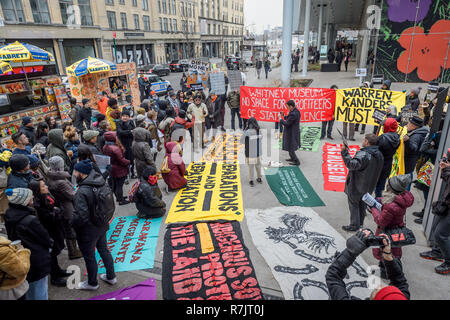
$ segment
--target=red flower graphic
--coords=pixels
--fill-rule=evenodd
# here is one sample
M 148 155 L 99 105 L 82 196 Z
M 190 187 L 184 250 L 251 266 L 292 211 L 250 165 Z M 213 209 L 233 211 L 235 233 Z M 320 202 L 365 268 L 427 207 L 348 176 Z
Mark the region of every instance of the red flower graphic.
M 398 70 L 404 73 L 410 73 L 417 69 L 418 77 L 424 81 L 431 81 L 438 78 L 441 73 L 441 68 L 445 69 L 450 68 L 450 57 L 447 61 L 446 65 L 444 66 L 448 45 L 450 38 L 450 20 L 440 20 L 433 25 L 428 34 L 425 35 L 423 27 L 416 27 L 414 38 L 412 35 L 414 27 L 404 30 L 398 41 L 402 47 L 406 49 L 399 57 L 397 63 Z M 411 41 L 413 41 L 413 45 L 411 47 Z M 409 67 L 408 60 L 410 56 Z

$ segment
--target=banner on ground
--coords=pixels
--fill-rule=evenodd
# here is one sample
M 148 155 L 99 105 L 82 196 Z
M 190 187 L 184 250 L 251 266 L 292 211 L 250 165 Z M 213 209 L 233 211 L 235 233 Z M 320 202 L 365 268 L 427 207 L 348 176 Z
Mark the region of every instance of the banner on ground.
M 213 92 L 217 95 L 223 95 L 226 93 L 225 82 L 225 77 L 223 72 L 212 72 L 214 73 L 210 73 L 210 79 L 211 91 L 209 92 Z
M 254 268 L 250 259 L 249 252 L 243 241 L 241 228 L 238 222 L 212 223 L 200 223 L 182 226 L 169 226 L 165 235 L 162 279 L 163 295 L 164 300 L 263 300 L 262 293 L 255 274 Z
M 345 192 L 345 183 L 347 178 L 348 172 L 348 168 L 346 167 L 342 157 L 341 152 L 342 145 L 339 145 L 326 143 L 323 148 L 323 164 L 322 168 L 324 179 L 324 190 L 327 191 Z M 352 158 L 360 148 L 359 146 L 349 146 L 350 150 L 349 151 Z
M 232 135 L 225 133 L 220 136 L 216 138 L 215 142 L 209 146 L 207 150 L 202 159 L 202 161 L 207 162 L 216 162 L 233 163 L 238 160 L 241 149 L 245 146 L 241 142 L 242 134 L 236 133 Z
M 193 163 L 189 166 L 186 178 L 188 182 L 186 187 L 178 192 L 173 202 L 165 224 L 187 222 L 224 220 L 231 221 L 242 221 L 244 217 L 243 201 L 242 196 L 240 173 L 240 168 L 237 162 L 231 163 L 222 163 L 200 162 L 198 163 Z
M 322 129 L 319 127 L 313 127 L 301 126 L 301 146 L 299 150 L 301 151 L 312 152 L 316 152 L 318 151 L 321 144 L 320 138 Z M 282 145 L 283 143 L 282 138 L 279 142 L 279 149 L 282 149 Z
M 148 269 L 154 267 L 154 260 L 158 237 L 162 218 L 152 219 L 140 219 L 135 216 L 130 216 L 126 217 L 118 217 L 114 218 L 107 233 L 107 246 L 113 257 L 115 271 L 119 272 Z M 96 255 L 100 274 L 107 273 L 102 260 L 97 250 Z
M 246 220 L 253 242 L 270 268 L 281 289 L 286 300 L 329 300 L 330 296 L 326 284 L 325 275 L 337 252 L 341 252 L 346 249 L 346 240 L 331 226 L 315 212 L 311 208 L 291 207 L 268 209 L 251 209 L 246 211 Z M 360 257 L 347 269 L 348 276 L 344 280 L 346 288 L 350 295 L 363 299 L 369 297 L 371 292 L 367 287 L 368 276 L 367 271 L 367 263 Z
M 123 300 L 127 301 L 134 300 L 142 301 L 147 300 L 156 300 L 156 292 L 157 288 L 155 280 L 152 278 L 136 285 L 106 294 L 98 296 L 88 299 L 89 300 Z
M 270 88 L 248 87 L 241 87 L 241 116 L 245 119 L 252 117 L 259 121 L 272 122 L 279 122 L 280 118 L 280 111 L 288 115 L 288 110 L 286 104 L 289 100 L 294 100 L 298 109 L 301 113 L 301 122 L 309 123 L 312 122 L 320 122 L 329 121 L 333 119 L 336 97 L 336 91 L 331 89 L 309 88 Z
M 357 123 L 378 126 L 373 117 L 374 110 L 378 110 L 387 113 L 387 108 L 392 105 L 395 105 L 399 111 L 404 107 L 406 99 L 406 93 L 401 92 L 364 88 L 353 88 L 349 89 L 336 90 L 336 97 L 335 120 L 339 122 Z
M 279 168 L 271 168 L 265 169 L 265 175 L 270 187 L 280 203 L 286 206 L 317 207 L 326 205 L 323 202 L 314 190 L 299 168 L 297 167 L 281 167 Z

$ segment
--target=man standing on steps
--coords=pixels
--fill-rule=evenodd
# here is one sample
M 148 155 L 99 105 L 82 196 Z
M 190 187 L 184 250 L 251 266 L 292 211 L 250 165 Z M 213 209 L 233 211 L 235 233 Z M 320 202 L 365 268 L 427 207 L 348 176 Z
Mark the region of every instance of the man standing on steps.
M 287 102 L 289 113 L 286 118 L 281 111 L 281 118 L 280 123 L 284 126 L 283 145 L 283 150 L 289 152 L 290 157 L 287 161 L 296 166 L 300 166 L 300 161 L 296 155 L 296 151 L 300 148 L 301 144 L 300 139 L 300 125 L 301 115 L 299 110 L 297 109 L 294 101 L 291 100 Z

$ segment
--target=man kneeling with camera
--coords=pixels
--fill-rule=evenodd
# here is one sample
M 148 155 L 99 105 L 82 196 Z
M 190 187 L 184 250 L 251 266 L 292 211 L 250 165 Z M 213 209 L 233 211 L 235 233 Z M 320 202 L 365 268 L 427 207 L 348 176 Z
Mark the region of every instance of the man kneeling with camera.
M 391 242 L 388 236 L 384 234 L 376 237 L 371 230 L 365 229 L 361 229 L 353 236 L 347 240 L 347 247 L 335 260 L 328 269 L 326 276 L 326 281 L 329 293 L 332 300 L 349 300 L 358 298 L 350 296 L 346 289 L 345 284 L 343 280 L 346 276 L 347 270 L 354 262 L 359 255 L 369 247 L 380 246 L 383 253 L 383 261 L 390 284 L 389 286 L 382 284 L 372 292 L 370 300 L 409 300 L 410 296 L 409 287 L 403 272 L 401 264 L 392 254 L 391 246 Z

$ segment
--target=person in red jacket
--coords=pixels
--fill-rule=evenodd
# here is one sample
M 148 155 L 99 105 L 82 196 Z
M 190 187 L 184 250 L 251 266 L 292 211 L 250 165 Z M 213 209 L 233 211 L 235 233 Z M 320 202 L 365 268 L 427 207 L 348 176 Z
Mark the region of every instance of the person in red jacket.
M 166 173 L 162 173 L 164 180 L 168 187 L 169 191 L 179 190 L 183 188 L 187 185 L 187 181 L 185 178 L 186 170 L 185 165 L 182 158 L 182 148 L 179 142 L 170 142 L 166 144 L 166 154 L 168 166 L 170 172 Z
M 125 158 L 125 148 L 121 144 L 117 137 L 117 132 L 111 131 L 104 134 L 105 141 L 105 145 L 103 148 L 103 152 L 105 155 L 110 157 L 111 165 L 111 169 L 112 189 L 120 206 L 129 204 L 130 202 L 124 198 L 123 193 L 123 186 L 128 175 L 129 169 L 130 161 Z
M 411 181 L 410 175 L 403 175 L 399 176 L 396 176 L 388 180 L 388 184 L 385 191 L 383 192 L 382 205 L 382 210 L 381 212 L 375 207 L 370 210 L 377 225 L 376 235 L 383 234 L 385 229 L 388 229 L 405 226 L 405 221 L 404 217 L 407 209 L 413 205 L 414 201 L 414 197 L 411 192 L 406 190 Z M 380 261 L 381 276 L 387 280 L 385 269 L 382 263 L 382 251 L 378 248 L 373 250 L 373 254 L 376 259 Z M 399 261 L 402 256 L 402 250 L 399 246 L 398 248 L 392 248 L 392 253 Z
M 171 124 L 170 129 L 171 141 L 182 143 L 182 141 L 184 141 L 186 137 L 186 131 L 190 129 L 194 126 L 195 121 L 195 117 L 193 115 L 192 120 L 188 121 L 186 117 L 186 113 L 184 110 L 180 110 L 179 114 Z

